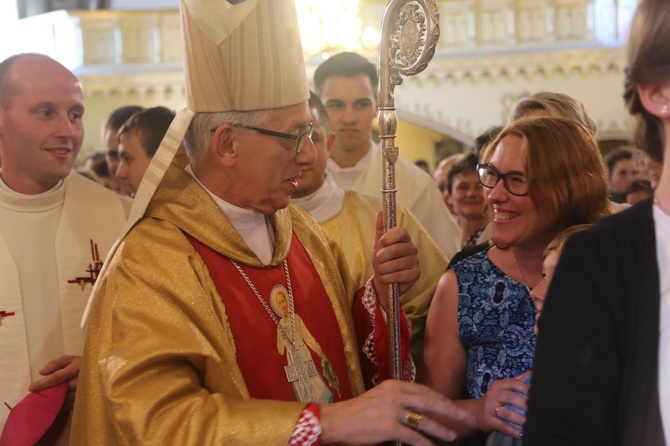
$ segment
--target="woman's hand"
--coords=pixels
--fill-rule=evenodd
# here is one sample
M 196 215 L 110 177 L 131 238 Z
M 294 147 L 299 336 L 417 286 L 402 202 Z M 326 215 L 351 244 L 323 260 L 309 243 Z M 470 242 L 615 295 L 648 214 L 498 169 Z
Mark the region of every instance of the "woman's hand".
M 522 432 L 518 429 L 510 425 L 506 421 L 522 426 L 526 422 L 526 417 L 510 408 L 504 407 L 505 404 L 511 405 L 525 412 L 527 408 L 528 391 L 531 386 L 521 381 L 531 374 L 530 370 L 517 378 L 509 378 L 495 381 L 483 397 L 479 399 L 473 408 L 476 422 L 481 430 L 488 432 L 495 430 L 499 431 L 515 438 L 521 438 Z

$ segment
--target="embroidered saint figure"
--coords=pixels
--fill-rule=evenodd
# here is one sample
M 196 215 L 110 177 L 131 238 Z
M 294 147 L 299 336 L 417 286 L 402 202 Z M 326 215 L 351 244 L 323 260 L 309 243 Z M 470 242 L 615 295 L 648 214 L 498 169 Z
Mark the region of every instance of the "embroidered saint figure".
M 287 333 L 291 333 L 291 326 L 288 293 L 282 285 L 277 285 L 272 290 L 270 300 L 272 308 L 280 319 L 277 331 L 277 348 L 280 355 L 286 354 L 288 364 L 285 368 L 286 374 L 294 389 L 297 401 L 308 402 L 314 402 L 322 404 L 333 402 L 333 394 L 325 383 L 318 371 L 311 356 L 310 349 L 320 357 L 322 366 L 331 387 L 340 395 L 339 383 L 333 369 L 318 343 L 311 334 L 298 314 L 293 313 L 295 331 L 293 349 L 285 339 L 282 330 Z

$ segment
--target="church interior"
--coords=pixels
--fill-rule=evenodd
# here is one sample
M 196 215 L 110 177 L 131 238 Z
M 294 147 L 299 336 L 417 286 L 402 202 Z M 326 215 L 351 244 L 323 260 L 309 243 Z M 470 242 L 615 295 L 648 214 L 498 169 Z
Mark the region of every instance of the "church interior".
M 621 98 L 624 64 L 622 47 L 637 0 L 438 0 L 440 38 L 433 59 L 422 73 L 403 79 L 403 83 L 395 88 L 395 104 L 399 120 L 396 141 L 401 156 L 410 160 L 426 160 L 431 168 L 445 156 L 469 150 L 477 136 L 489 128 L 506 123 L 513 104 L 524 96 L 542 91 L 565 93 L 583 102 L 598 126 L 597 138 L 603 152 L 631 143 L 632 125 Z M 110 111 L 122 105 L 135 104 L 147 107 L 163 105 L 177 111 L 184 107 L 185 99 L 182 69 L 182 50 L 177 0 L 8 0 L 2 2 L 0 14 L 0 59 L 19 52 L 38 52 L 52 56 L 74 72 L 83 84 L 86 106 L 85 123 L 86 135 L 79 159 L 101 149 L 101 124 Z M 387 2 L 383 0 L 346 0 L 327 2 L 296 0 L 309 79 L 320 62 L 339 51 L 356 51 L 378 63 L 379 28 Z

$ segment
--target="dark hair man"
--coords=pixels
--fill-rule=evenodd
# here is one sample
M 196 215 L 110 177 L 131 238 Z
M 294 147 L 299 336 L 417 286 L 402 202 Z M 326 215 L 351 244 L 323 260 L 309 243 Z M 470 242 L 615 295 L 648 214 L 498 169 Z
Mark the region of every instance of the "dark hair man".
M 360 55 L 348 52 L 334 55 L 319 66 L 315 72 L 314 79 L 316 90 L 328 112 L 332 132 L 337 136 L 328 163 L 328 169 L 336 183 L 345 190 L 351 190 L 370 196 L 379 197 L 382 184 L 382 159 L 381 148 L 372 139 L 373 121 L 377 114 L 377 71 L 375 66 Z M 444 203 L 434 181 L 411 162 L 399 157 L 396 162 L 397 201 L 413 213 L 442 250 L 450 259 L 460 248 L 460 231 Z

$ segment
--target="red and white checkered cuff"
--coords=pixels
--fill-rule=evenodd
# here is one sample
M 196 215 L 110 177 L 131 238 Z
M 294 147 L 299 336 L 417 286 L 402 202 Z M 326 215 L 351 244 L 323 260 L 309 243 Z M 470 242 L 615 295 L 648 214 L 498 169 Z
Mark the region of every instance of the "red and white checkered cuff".
M 319 438 L 322 432 L 322 428 L 320 424 L 319 415 L 319 404 L 312 403 L 305 408 L 302 412 L 291 437 L 289 444 L 289 446 L 310 446 L 319 444 Z

